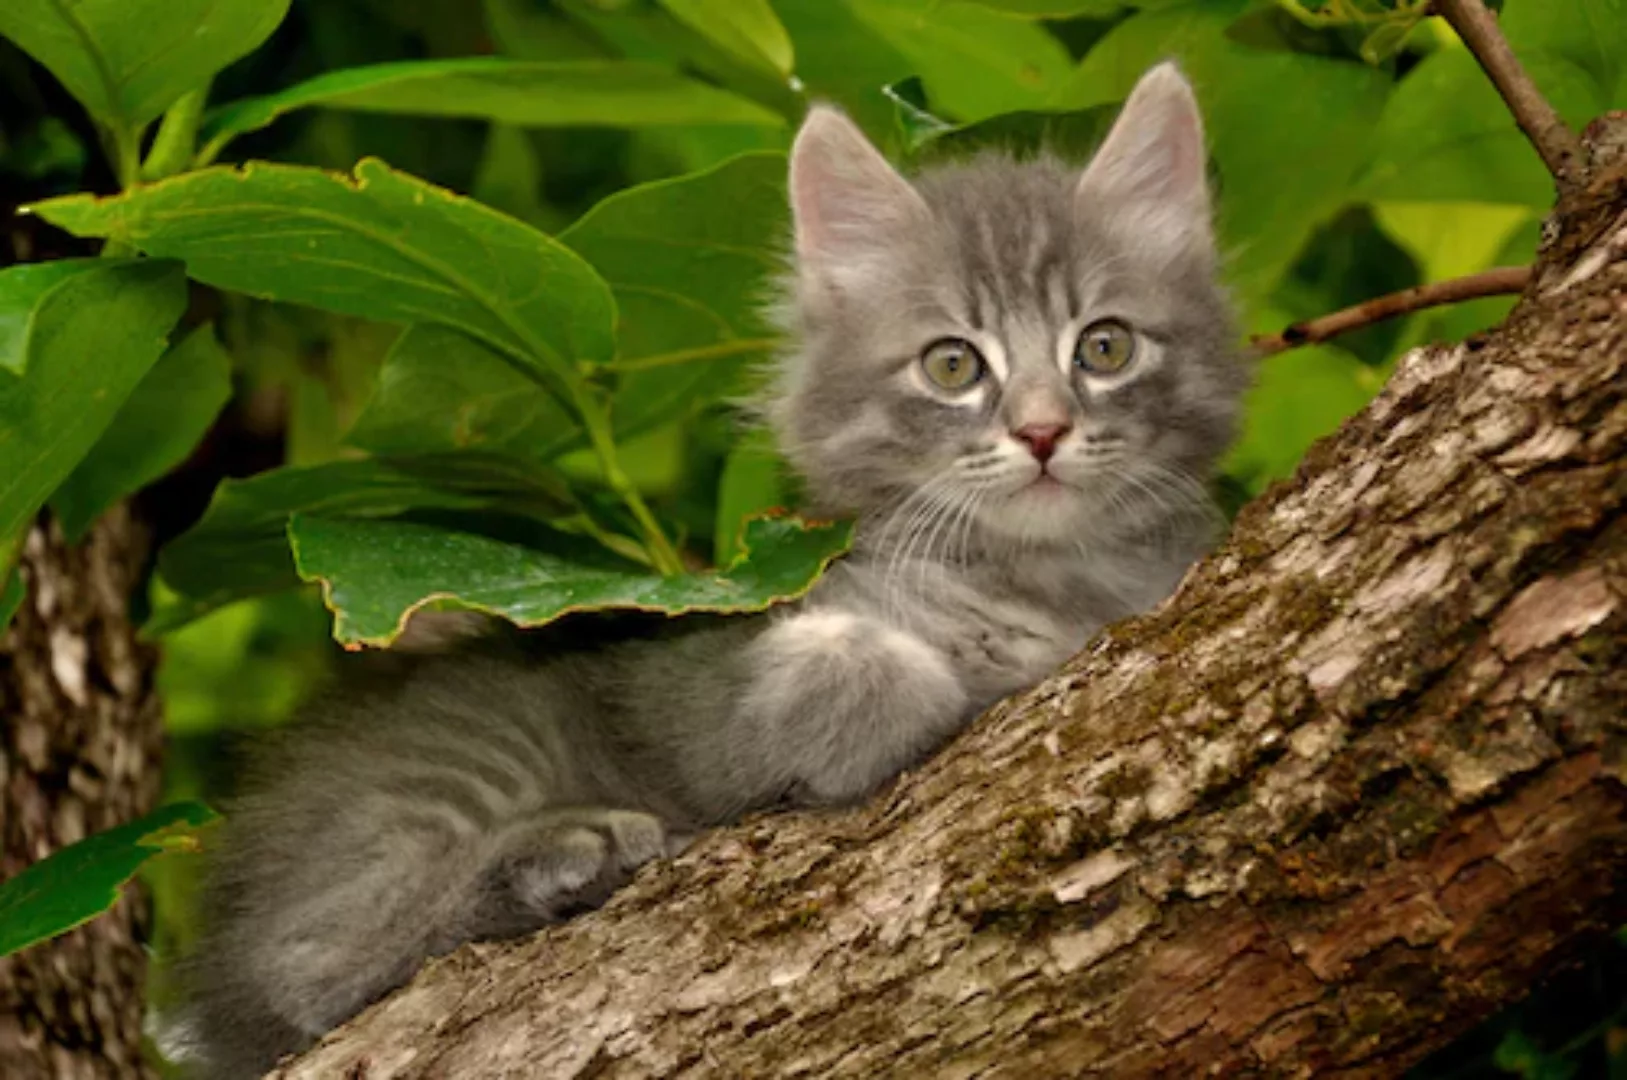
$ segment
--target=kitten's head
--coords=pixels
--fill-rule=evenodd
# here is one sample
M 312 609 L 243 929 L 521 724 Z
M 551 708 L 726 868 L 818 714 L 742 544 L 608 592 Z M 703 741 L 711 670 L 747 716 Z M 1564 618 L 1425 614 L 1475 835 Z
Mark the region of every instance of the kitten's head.
M 970 521 L 988 538 L 1071 545 L 1085 538 L 1146 533 L 1196 509 L 1209 469 L 1230 438 L 1246 371 L 1231 348 L 1232 329 L 1218 284 L 1201 123 L 1191 88 L 1172 64 L 1144 75 L 1093 162 L 1080 171 L 1046 157 L 1026 162 L 993 155 L 925 171 L 910 182 L 898 174 L 843 114 L 821 106 L 809 113 L 791 152 L 790 190 L 796 230 L 794 276 L 784 315 L 794 347 L 784 359 L 769 412 L 783 449 L 806 481 L 814 509 L 840 515 L 954 514 L 953 532 Z

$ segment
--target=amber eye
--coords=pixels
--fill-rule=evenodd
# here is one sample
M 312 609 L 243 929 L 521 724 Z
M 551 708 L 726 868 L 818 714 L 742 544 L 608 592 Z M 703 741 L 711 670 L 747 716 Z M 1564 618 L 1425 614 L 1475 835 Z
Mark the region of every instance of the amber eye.
M 985 370 L 984 360 L 974 346 L 962 339 L 946 338 L 933 343 L 924 350 L 920 363 L 927 377 L 940 388 L 955 392 L 967 390 L 982 378 Z
M 1134 358 L 1136 346 L 1135 335 L 1126 324 L 1116 319 L 1105 319 L 1089 324 L 1081 334 L 1075 348 L 1074 363 L 1086 372 L 1097 374 L 1112 374 L 1123 370 Z

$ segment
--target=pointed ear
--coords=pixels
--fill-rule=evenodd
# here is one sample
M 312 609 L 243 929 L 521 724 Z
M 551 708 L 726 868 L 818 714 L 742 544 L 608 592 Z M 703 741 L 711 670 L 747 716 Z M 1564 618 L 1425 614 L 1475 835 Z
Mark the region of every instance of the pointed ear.
M 1139 80 L 1107 138 L 1079 180 L 1075 196 L 1082 213 L 1101 219 L 1170 259 L 1190 254 L 1213 259 L 1213 239 L 1202 120 L 1191 86 L 1173 63 L 1167 62 L 1152 68 Z
M 808 114 L 796 138 L 790 155 L 790 199 L 795 223 L 796 251 L 801 260 L 812 263 L 848 262 L 884 249 L 898 228 L 918 222 L 930 213 L 921 197 L 845 115 L 830 106 L 816 105 Z

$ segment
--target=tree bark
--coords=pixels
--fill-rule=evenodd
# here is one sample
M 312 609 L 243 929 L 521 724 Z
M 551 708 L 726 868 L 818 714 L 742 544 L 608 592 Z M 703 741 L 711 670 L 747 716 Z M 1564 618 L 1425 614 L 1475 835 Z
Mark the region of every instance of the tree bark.
M 1480 340 L 1411 353 L 1374 404 L 1310 454 L 1297 476 L 1243 511 L 1229 540 L 1155 613 L 1111 627 L 1051 680 L 984 716 L 945 752 L 866 807 L 846 814 L 783 814 L 714 833 L 676 861 L 648 868 L 604 909 L 525 941 L 463 948 L 275 1074 L 279 1077 L 602 1077 L 1395 1075 L 1588 947 L 1627 915 L 1627 517 L 1627 172 L 1606 167 L 1556 215 L 1532 287 L 1504 327 Z
M 0 780 L 0 880 L 68 844 L 149 812 L 159 792 L 160 714 L 152 686 L 155 653 L 137 640 L 127 614 L 129 593 L 142 568 L 145 537 L 122 507 L 101 520 L 79 548 L 67 548 L 54 524 L 42 519 L 26 540 L 20 568 L 29 593 L 12 623 L 0 636 Z M 112 912 L 62 937 L 0 960 L 0 1075 L 10 1080 L 89 1080 L 155 1076 L 140 1054 L 147 905 L 136 890 L 128 890 Z

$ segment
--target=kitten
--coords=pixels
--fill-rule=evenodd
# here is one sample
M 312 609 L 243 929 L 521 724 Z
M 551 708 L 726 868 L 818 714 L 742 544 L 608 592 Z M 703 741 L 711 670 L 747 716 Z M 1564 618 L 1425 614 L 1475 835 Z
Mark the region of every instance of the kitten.
M 611 644 L 578 641 L 574 623 L 537 636 L 548 650 L 487 642 L 420 659 L 393 685 L 350 687 L 263 750 L 229 818 L 205 895 L 206 931 L 189 970 L 191 1005 L 170 1039 L 210 1077 L 253 1076 L 409 978 L 424 960 L 472 939 L 522 934 L 600 903 L 642 863 L 677 849 L 694 832 L 770 805 L 835 805 L 858 800 L 927 755 L 990 703 L 1045 676 L 1107 622 L 1150 607 L 1166 595 L 1215 532 L 1203 482 L 1230 437 L 1245 377 L 1218 285 L 1200 120 L 1190 88 L 1172 65 L 1145 75 L 1093 162 L 1080 173 L 1054 161 L 986 156 L 903 179 L 840 112 L 816 106 L 799 131 L 790 160 L 796 255 L 781 314 L 789 342 L 764 410 L 816 513 L 859 519 L 854 549 L 802 600 L 754 617 L 686 618 Z

